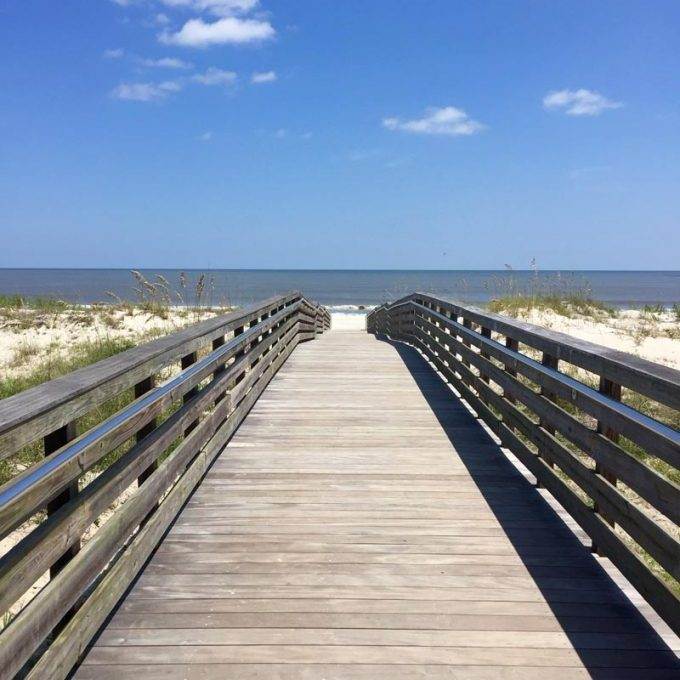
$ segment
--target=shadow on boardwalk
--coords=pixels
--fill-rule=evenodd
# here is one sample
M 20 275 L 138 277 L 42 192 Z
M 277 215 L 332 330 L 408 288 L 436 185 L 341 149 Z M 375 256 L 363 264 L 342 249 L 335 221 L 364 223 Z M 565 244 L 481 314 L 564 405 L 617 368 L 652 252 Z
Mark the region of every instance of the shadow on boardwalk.
M 618 586 L 535 488 L 510 462 L 480 423 L 450 391 L 434 370 L 414 348 L 380 337 L 395 348 L 455 449 L 577 653 L 593 678 L 610 680 L 622 678 L 680 678 L 680 660 L 626 597 Z M 561 557 L 561 565 L 550 564 L 549 555 Z M 489 472 L 489 462 L 496 466 L 494 472 Z M 532 521 L 541 521 L 539 530 Z M 509 498 L 508 489 L 516 491 Z

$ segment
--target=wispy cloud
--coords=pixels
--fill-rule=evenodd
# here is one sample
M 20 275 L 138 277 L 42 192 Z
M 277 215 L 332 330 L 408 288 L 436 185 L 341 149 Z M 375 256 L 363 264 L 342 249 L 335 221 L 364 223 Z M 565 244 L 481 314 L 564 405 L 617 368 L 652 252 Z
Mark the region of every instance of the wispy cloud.
M 198 136 L 198 140 L 204 142 L 208 142 L 212 140 L 213 136 L 213 135 L 212 131 L 207 131 Z
M 252 11 L 258 4 L 258 0 L 161 0 L 162 4 L 169 7 L 179 7 L 189 9 L 196 12 L 206 11 L 218 16 L 229 16 L 235 14 L 243 14 Z
M 113 59 L 111 60 L 120 59 L 123 57 L 125 53 L 121 47 L 116 49 L 108 49 L 103 52 L 103 57 L 107 59 Z
M 422 118 L 409 120 L 404 120 L 394 117 L 385 118 L 382 122 L 384 127 L 390 130 L 417 134 L 459 136 L 471 135 L 483 130 L 486 126 L 479 122 L 472 119 L 462 110 L 452 106 L 438 108 L 428 108 Z
M 216 86 L 221 85 L 226 86 L 233 85 L 237 79 L 237 74 L 232 71 L 223 70 L 215 67 L 210 67 L 202 74 L 197 74 L 192 77 L 192 81 L 208 86 Z
M 182 88 L 181 84 L 175 81 L 166 81 L 159 83 L 122 83 L 115 88 L 111 93 L 114 98 L 122 100 L 142 102 L 150 102 L 163 100 L 171 93 L 178 92 Z
M 142 59 L 141 64 L 148 67 L 155 68 L 163 68 L 183 70 L 187 70 L 193 68 L 193 64 L 189 62 L 176 58 L 168 57 L 155 59 Z
M 205 48 L 213 45 L 226 44 L 240 44 L 257 43 L 272 39 L 275 35 L 275 30 L 268 21 L 257 19 L 244 19 L 237 17 L 229 16 L 213 22 L 206 22 L 201 19 L 192 19 L 186 22 L 180 30 L 174 33 L 164 32 L 160 34 L 159 39 L 162 43 L 186 47 Z
M 549 92 L 543 99 L 543 105 L 546 110 L 561 110 L 568 115 L 573 116 L 596 116 L 601 114 L 604 110 L 621 108 L 623 103 L 610 100 L 604 96 L 596 92 L 584 88 L 576 90 L 562 90 Z
M 277 75 L 275 71 L 269 71 L 265 72 L 254 72 L 251 77 L 251 83 L 256 84 L 264 84 L 273 82 L 277 80 Z

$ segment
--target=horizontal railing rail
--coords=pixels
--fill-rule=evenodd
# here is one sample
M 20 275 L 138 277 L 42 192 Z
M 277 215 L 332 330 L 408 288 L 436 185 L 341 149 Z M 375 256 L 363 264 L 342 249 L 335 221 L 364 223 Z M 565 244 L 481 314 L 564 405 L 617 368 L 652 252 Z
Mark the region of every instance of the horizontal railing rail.
M 418 292 L 372 310 L 367 317 L 367 331 L 415 346 L 499 439 L 572 516 L 593 541 L 593 549 L 609 558 L 676 633 L 680 633 L 680 547 L 678 527 L 680 520 L 680 488 L 677 483 L 680 464 L 680 432 L 669 423 L 677 424 L 680 405 L 680 371 L 529 324 Z
M 104 620 L 130 584 L 198 482 L 280 366 L 299 342 L 313 339 L 331 326 L 329 310 L 305 299 L 300 293 L 290 293 L 195 325 L 0 401 L 0 458 L 7 459 L 40 442 L 44 458 L 0 487 L 0 539 L 10 535 L 19 539 L 0 559 L 0 612 L 8 623 L 0 634 L 0 665 L 2 677 L 61 678 L 68 674 Z M 108 418 L 79 434 L 79 420 L 110 400 L 129 393 L 129 402 Z M 157 386 L 158 375 L 175 367 L 180 371 Z M 99 523 L 98 529 L 86 543 L 82 539 Z M 29 601 L 26 595 L 35 587 L 38 593 Z

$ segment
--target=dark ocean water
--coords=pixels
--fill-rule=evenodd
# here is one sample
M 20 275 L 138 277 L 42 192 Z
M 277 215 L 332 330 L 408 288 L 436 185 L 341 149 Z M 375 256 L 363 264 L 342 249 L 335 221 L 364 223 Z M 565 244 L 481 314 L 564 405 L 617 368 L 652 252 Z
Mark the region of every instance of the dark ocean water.
M 619 307 L 639 307 L 645 304 L 660 303 L 667 306 L 680 300 L 680 271 L 585 271 L 571 272 L 541 271 L 483 271 L 313 270 L 206 270 L 205 302 L 241 305 L 292 290 L 301 290 L 309 297 L 327 305 L 336 307 L 380 304 L 418 290 L 469 303 L 482 303 L 513 290 L 563 291 L 589 289 L 593 297 Z M 30 296 L 51 296 L 84 303 L 111 300 L 110 292 L 124 299 L 135 300 L 134 280 L 129 270 L 115 269 L 0 269 L 0 293 Z M 184 292 L 180 283 L 180 270 L 160 270 L 141 270 L 148 281 L 154 281 L 157 274 L 164 276 L 175 290 L 182 292 L 188 303 L 193 303 L 194 284 L 202 272 L 186 270 L 188 283 Z

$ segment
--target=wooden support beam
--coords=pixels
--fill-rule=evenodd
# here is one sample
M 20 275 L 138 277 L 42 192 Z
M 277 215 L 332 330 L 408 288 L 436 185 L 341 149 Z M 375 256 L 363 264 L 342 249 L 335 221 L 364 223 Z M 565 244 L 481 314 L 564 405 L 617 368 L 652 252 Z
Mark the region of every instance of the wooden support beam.
M 44 453 L 46 457 L 50 456 L 77 437 L 76 422 L 71 422 L 45 436 L 43 441 L 44 447 Z M 75 480 L 49 502 L 47 506 L 47 513 L 48 517 L 56 513 L 64 505 L 77 496 L 79 489 L 79 482 Z M 80 540 L 72 544 L 64 554 L 50 566 L 50 577 L 54 578 L 80 550 Z
M 599 389 L 600 393 L 616 401 L 621 401 L 622 390 L 620 385 L 613 382 L 603 377 L 600 378 Z M 603 435 L 608 439 L 616 443 L 619 441 L 619 435 L 616 431 L 599 421 L 597 427 L 597 432 Z M 617 483 L 617 477 L 599 463 L 596 462 L 595 469 L 595 474 L 599 475 L 615 487 Z M 614 528 L 615 522 L 603 513 L 598 503 L 594 501 L 593 506 L 594 512 L 598 513 Z M 594 541 L 592 547 L 593 552 L 603 555 L 603 551 Z

